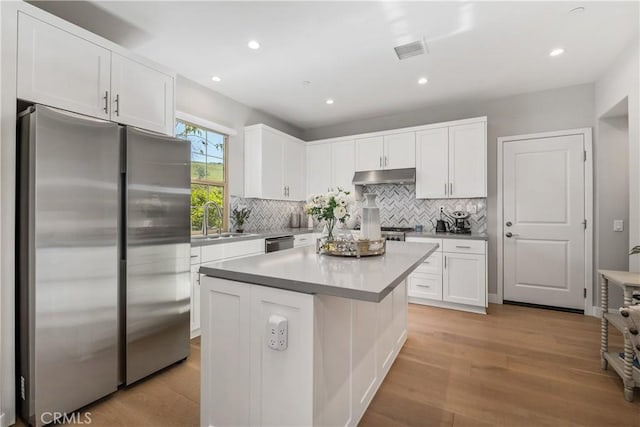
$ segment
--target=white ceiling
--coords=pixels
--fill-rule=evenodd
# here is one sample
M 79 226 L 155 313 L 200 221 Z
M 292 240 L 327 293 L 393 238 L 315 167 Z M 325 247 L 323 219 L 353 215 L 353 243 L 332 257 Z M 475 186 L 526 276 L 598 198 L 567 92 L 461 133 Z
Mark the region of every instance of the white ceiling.
M 117 18 L 141 29 L 149 37 L 139 38 L 129 48 L 142 55 L 173 68 L 179 73 L 238 101 L 270 113 L 304 129 L 393 113 L 457 100 L 486 99 L 595 81 L 638 31 L 639 2 L 596 2 L 320 2 L 115 2 L 105 1 L 94 3 Z M 398 61 L 392 47 L 423 38 L 428 42 L 429 54 Z M 547 54 L 554 47 L 564 47 L 566 54 L 553 58 Z M 246 48 L 250 39 L 257 39 L 263 47 L 256 51 Z M 587 8 L 582 14 L 568 14 L 577 5 Z M 429 84 L 419 87 L 416 79 L 427 75 Z M 217 84 L 210 80 L 214 74 L 223 80 Z M 327 97 L 336 100 L 332 106 L 324 104 Z

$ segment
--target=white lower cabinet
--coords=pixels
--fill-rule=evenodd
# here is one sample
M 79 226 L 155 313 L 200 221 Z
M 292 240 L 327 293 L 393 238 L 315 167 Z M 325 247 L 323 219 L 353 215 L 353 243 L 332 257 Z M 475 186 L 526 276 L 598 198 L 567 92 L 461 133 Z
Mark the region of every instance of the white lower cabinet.
M 488 293 L 487 287 L 486 242 L 477 240 L 451 239 L 438 239 L 414 237 L 408 237 L 407 242 L 439 243 L 440 247 L 415 270 L 408 278 L 408 290 L 409 302 L 482 313 L 486 312 Z
M 254 239 L 243 241 L 226 243 L 194 247 L 191 248 L 191 303 L 190 307 L 191 311 L 191 339 L 200 335 L 201 321 L 201 304 L 200 300 L 201 280 L 202 276 L 199 272 L 200 266 L 205 263 L 219 261 L 241 258 L 264 253 L 264 239 Z
M 357 425 L 377 391 L 407 338 L 407 298 L 406 283 L 401 283 L 379 303 L 322 295 L 314 295 L 202 276 L 202 350 L 201 425 L 258 425 L 351 426 Z M 288 318 L 288 347 L 283 351 L 272 351 L 266 344 L 267 322 L 273 314 Z
M 443 277 L 442 296 L 443 301 L 485 307 L 486 303 L 485 259 L 485 255 L 469 254 L 464 254 L 445 252 L 444 255 L 445 265 Z

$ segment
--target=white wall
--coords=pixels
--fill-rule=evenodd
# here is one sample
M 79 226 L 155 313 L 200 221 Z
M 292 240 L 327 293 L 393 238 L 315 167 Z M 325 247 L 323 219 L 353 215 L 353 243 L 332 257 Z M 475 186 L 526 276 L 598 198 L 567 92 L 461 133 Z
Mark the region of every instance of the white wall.
M 233 196 L 243 196 L 244 178 L 244 127 L 253 124 L 262 123 L 299 138 L 303 132 L 290 124 L 261 111 L 249 107 L 199 84 L 178 75 L 176 85 L 176 106 L 177 110 L 235 129 L 239 133 L 235 136 L 229 138 L 229 166 L 229 193 Z
M 596 117 L 600 118 L 626 97 L 628 101 L 628 201 L 629 205 L 628 218 L 629 233 L 627 242 L 629 246 L 640 245 L 640 107 L 639 103 L 640 89 L 639 42 L 637 37 L 628 46 L 595 84 L 595 111 Z M 630 271 L 640 272 L 640 256 L 636 255 L 629 258 L 629 267 Z M 616 173 L 616 164 L 611 164 L 609 168 L 602 171 L 603 174 Z M 606 149 L 606 144 L 603 140 L 600 149 Z M 596 132 L 601 133 L 600 124 Z M 601 252 L 607 248 L 599 247 Z M 602 129 L 604 133 L 610 129 Z
M 590 127 L 594 127 L 594 88 L 592 83 L 576 86 L 482 101 L 458 102 L 429 108 L 309 130 L 304 133 L 304 140 L 313 140 L 346 135 L 468 118 L 488 115 L 488 187 L 487 210 L 487 229 L 489 236 L 489 293 L 497 293 L 497 237 L 498 225 L 496 221 L 497 199 L 497 137 L 567 129 Z

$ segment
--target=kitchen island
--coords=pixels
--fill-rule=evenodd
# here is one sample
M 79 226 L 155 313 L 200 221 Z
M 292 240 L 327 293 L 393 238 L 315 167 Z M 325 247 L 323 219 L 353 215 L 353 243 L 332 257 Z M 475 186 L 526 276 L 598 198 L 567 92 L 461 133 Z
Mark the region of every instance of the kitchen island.
M 209 264 L 201 266 L 202 330 L 201 425 L 356 425 L 359 421 L 407 338 L 407 296 L 406 277 L 437 249 L 437 244 L 387 242 L 387 253 L 383 256 L 357 259 L 317 255 L 313 246 Z M 278 332 L 272 336 L 272 328 L 283 327 L 282 319 L 286 319 L 286 339 Z

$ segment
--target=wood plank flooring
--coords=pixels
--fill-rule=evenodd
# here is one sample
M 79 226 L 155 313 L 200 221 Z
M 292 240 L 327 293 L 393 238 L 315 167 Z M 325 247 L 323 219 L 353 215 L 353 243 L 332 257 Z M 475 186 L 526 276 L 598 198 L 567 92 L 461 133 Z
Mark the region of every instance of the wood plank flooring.
M 575 314 L 513 306 L 491 305 L 487 316 L 409 304 L 409 338 L 362 420 L 361 426 L 563 426 L 640 426 L 640 392 L 636 392 L 636 400 L 631 403 L 624 401 L 621 380 L 614 372 L 601 370 L 599 359 L 599 319 Z M 191 355 L 188 360 L 86 408 L 91 414 L 93 426 L 199 426 L 200 341 L 192 340 Z M 611 332 L 610 347 L 623 342 L 617 333 Z

